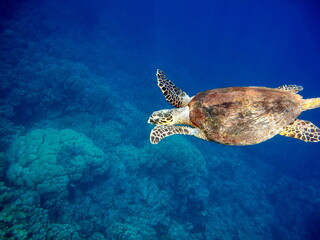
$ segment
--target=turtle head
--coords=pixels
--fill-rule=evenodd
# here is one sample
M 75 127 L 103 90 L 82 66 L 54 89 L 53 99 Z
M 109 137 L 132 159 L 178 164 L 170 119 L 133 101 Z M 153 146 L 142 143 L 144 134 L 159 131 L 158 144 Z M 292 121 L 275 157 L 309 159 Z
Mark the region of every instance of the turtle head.
M 167 109 L 156 111 L 152 113 L 147 122 L 155 125 L 167 125 L 182 124 L 186 124 L 190 125 L 189 114 L 189 108 L 187 105 L 186 107 L 173 109 Z
M 164 109 L 166 110 L 161 110 L 153 112 L 149 118 L 148 121 L 148 123 L 150 123 L 154 125 L 170 125 L 174 124 L 174 110 L 176 109 Z

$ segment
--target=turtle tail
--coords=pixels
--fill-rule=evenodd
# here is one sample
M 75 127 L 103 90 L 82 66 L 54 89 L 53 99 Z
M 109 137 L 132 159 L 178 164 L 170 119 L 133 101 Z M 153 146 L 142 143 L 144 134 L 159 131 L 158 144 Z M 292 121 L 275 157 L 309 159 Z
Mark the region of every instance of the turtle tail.
M 304 99 L 304 103 L 302 107 L 302 110 L 308 110 L 316 108 L 319 108 L 320 106 L 320 98 L 313 98 L 309 99 Z

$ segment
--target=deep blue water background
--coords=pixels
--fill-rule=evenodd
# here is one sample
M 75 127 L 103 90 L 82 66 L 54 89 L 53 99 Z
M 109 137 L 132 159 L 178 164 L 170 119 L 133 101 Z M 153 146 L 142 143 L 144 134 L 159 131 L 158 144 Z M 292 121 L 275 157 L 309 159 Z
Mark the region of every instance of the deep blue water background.
M 227 86 L 257 86 L 276 87 L 286 84 L 302 85 L 305 89 L 300 93 L 305 98 L 320 97 L 320 4 L 316 1 L 255 1 L 251 0 L 213 1 L 101 1 L 30 0 L 26 1 L 0 1 L 0 129 L 1 133 L 0 148 L 0 239 L 144 239 L 320 239 L 320 149 L 318 143 L 307 143 L 294 139 L 279 136 L 258 145 L 242 147 L 225 146 L 186 136 L 174 136 L 166 139 L 156 146 L 149 143 L 149 134 L 152 127 L 147 124 L 148 116 L 155 110 L 170 108 L 156 84 L 155 71 L 159 68 L 165 71 L 168 77 L 191 96 L 200 91 Z M 320 109 L 303 112 L 299 118 L 310 121 L 320 127 Z

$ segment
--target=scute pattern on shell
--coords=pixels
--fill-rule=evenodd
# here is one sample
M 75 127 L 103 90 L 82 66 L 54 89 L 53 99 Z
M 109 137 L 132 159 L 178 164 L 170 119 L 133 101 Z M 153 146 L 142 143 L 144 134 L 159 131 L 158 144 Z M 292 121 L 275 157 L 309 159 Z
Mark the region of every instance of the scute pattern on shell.
M 283 91 L 276 89 L 261 87 L 231 87 L 211 90 L 199 93 L 195 96 L 189 104 L 190 110 L 190 119 L 193 124 L 204 132 L 209 140 L 230 145 L 248 145 L 260 143 L 272 137 L 282 131 L 282 128 L 293 122 L 302 110 L 302 96 L 289 91 Z

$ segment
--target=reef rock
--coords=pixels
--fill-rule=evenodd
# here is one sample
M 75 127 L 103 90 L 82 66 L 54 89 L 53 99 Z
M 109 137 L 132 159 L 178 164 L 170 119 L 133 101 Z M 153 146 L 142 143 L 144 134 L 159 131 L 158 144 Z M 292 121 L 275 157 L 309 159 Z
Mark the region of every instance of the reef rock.
M 38 190 L 39 194 L 50 193 L 54 193 L 63 194 L 67 193 L 67 188 L 69 184 L 75 184 L 81 182 L 89 182 L 95 177 L 106 172 L 109 167 L 109 162 L 105 159 L 103 151 L 93 144 L 93 142 L 84 135 L 73 130 L 67 129 L 62 130 L 48 129 L 36 129 L 23 136 L 17 138 L 11 145 L 6 154 L 6 157 L 10 165 L 6 176 L 12 185 Z

